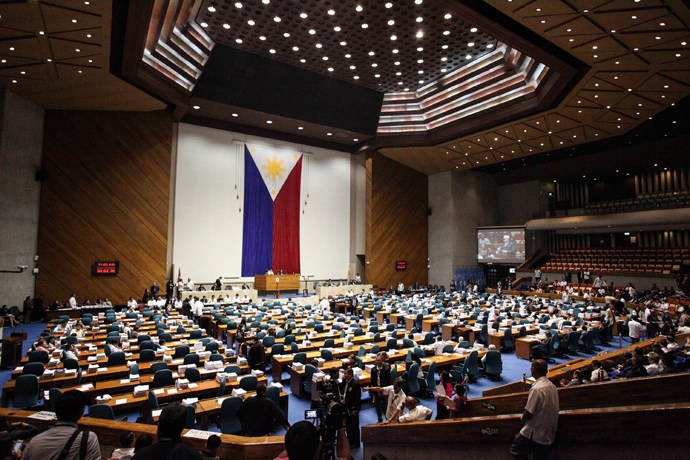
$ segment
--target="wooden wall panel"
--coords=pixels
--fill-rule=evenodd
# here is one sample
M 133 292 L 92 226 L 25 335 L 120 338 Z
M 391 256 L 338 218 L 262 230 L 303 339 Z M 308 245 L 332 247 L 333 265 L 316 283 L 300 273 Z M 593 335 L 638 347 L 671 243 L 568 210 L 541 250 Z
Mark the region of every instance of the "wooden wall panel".
M 382 288 L 395 286 L 402 281 L 407 286 L 414 283 L 427 284 L 428 276 L 427 264 L 428 258 L 428 179 L 426 175 L 405 166 L 379 154 L 375 154 L 367 160 L 366 255 L 366 267 L 365 274 L 366 282 Z M 407 260 L 407 271 L 396 271 L 395 261 Z
M 48 178 L 42 183 L 38 243 L 39 271 L 36 281 L 36 296 L 49 303 L 56 299 L 64 302 L 73 291 L 81 301 L 107 297 L 114 302 L 124 303 L 129 296 L 141 297 L 143 291 L 155 281 L 164 287 L 167 252 L 169 199 L 173 126 L 172 117 L 166 112 L 112 112 L 46 111 L 42 169 Z M 110 277 L 95 277 L 91 275 L 91 266 L 95 260 L 120 260 L 120 274 Z

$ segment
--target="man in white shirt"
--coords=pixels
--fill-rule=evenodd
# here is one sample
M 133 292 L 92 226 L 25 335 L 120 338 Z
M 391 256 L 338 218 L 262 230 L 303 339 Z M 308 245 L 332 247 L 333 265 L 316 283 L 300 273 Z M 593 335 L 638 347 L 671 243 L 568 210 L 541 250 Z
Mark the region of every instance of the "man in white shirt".
M 189 291 L 193 291 L 194 289 L 194 283 L 191 278 L 188 278 L 188 280 L 185 286 L 185 289 Z
M 195 301 L 192 307 L 192 311 L 194 323 L 198 325 L 198 320 L 201 315 L 202 315 L 203 311 L 204 304 L 203 303 L 198 297 L 195 297 Z
M 406 396 L 402 389 L 403 383 L 402 379 L 398 378 L 392 383 L 394 384 L 384 387 L 368 387 L 363 389 L 370 392 L 377 392 L 387 397 L 386 420 L 381 424 L 386 424 L 398 419 L 398 417 L 402 412 L 402 407 L 405 401 Z
M 325 297 L 324 297 L 320 300 L 319 304 L 319 308 L 320 308 L 322 312 L 330 312 L 330 305 L 329 300 Z
M 638 321 L 636 316 L 632 316 L 628 323 L 629 333 L 628 335 L 631 339 L 632 343 L 638 343 L 640 339 L 642 328 L 641 323 Z
M 69 304 L 70 308 L 75 308 L 79 305 L 77 305 L 76 295 L 73 293 L 69 299 Z
M 432 344 L 425 347 L 423 348 L 426 350 L 433 351 L 435 356 L 436 355 L 440 355 L 443 353 L 443 349 L 447 344 L 443 339 L 440 335 L 436 337 L 436 341 Z
M 546 378 L 548 367 L 546 361 L 540 359 L 532 361 L 531 372 L 536 381 L 528 392 L 528 398 L 522 418 L 525 423 L 523 427 L 516 437 L 510 449 L 510 453 L 517 460 L 528 459 L 530 454 L 533 454 L 535 459 L 540 458 L 547 458 L 548 446 L 555 442 L 558 421 L 559 403 L 557 390 L 554 384 Z
M 402 423 L 427 420 L 427 418 L 430 418 L 432 414 L 432 410 L 422 405 L 417 405 L 415 398 L 411 397 L 406 397 L 404 405 L 408 410 L 407 413 L 398 417 L 398 422 Z

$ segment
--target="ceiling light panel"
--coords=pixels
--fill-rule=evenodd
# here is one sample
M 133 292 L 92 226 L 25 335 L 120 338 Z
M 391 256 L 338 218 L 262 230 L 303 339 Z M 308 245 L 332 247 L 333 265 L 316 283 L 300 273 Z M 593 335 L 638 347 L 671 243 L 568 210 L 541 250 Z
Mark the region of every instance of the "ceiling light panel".
M 308 0 L 301 2 L 271 2 L 267 4 L 260 0 L 242 1 L 240 9 L 234 3 L 218 0 L 204 0 L 195 20 L 197 24 L 206 23 L 204 31 L 210 35 L 215 43 L 243 50 L 383 92 L 399 91 L 402 86 L 414 91 L 463 66 L 489 52 L 496 46 L 496 40 L 473 25 L 464 22 L 441 4 L 430 0 L 418 3 L 414 0 L 400 0 L 390 5 L 375 0 L 363 1 L 344 0 L 336 3 Z M 357 68 L 357 79 L 353 79 L 352 64 Z

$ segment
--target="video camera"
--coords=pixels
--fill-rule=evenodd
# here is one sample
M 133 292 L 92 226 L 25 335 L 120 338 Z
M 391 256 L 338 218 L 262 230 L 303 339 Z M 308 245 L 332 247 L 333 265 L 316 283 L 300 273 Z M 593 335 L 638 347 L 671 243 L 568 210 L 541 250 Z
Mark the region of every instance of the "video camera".
M 315 382 L 315 390 L 319 392 L 320 399 L 320 403 L 317 409 L 305 410 L 305 419 L 319 419 L 319 428 L 322 441 L 322 449 L 319 456 L 320 459 L 335 459 L 335 446 L 338 430 L 346 427 L 347 411 L 345 407 L 340 401 L 340 394 L 337 382 L 338 381 L 331 379 Z

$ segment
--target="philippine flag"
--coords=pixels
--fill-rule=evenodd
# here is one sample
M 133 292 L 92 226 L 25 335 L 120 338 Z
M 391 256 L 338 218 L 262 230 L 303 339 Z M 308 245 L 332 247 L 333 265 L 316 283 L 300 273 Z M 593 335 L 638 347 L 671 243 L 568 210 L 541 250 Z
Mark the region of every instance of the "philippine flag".
M 300 273 L 300 208 L 301 186 L 302 154 L 295 152 L 245 144 L 244 165 L 244 204 L 242 277 L 249 277 L 263 273 L 270 268 L 275 271 L 282 270 L 286 273 Z

